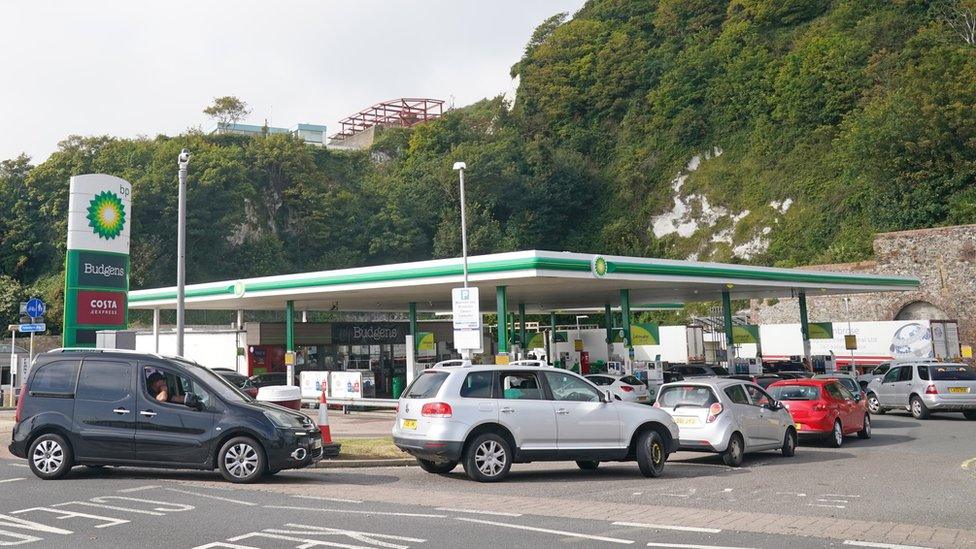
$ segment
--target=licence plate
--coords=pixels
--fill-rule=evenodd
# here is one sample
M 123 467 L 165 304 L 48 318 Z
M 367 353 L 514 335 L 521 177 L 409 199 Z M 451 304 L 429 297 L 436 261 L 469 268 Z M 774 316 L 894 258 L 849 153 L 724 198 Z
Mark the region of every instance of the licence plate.
M 313 450 L 317 450 L 321 448 L 322 447 L 322 443 L 321 439 L 315 439 L 313 442 Z
M 800 423 L 795 423 L 795 427 L 797 431 L 802 430 L 802 424 Z
M 691 416 L 678 416 L 673 418 L 676 424 L 681 425 L 697 425 L 699 422 L 699 418 Z
M 968 393 L 970 392 L 970 388 L 968 387 L 949 387 L 948 390 L 951 393 Z
M 404 419 L 402 423 L 403 429 L 410 430 L 417 430 L 417 420 L 411 419 Z

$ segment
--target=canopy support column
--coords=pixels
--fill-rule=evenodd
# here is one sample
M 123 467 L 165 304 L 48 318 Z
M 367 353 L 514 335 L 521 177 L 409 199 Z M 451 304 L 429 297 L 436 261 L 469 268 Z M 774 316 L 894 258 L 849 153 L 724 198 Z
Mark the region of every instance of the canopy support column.
M 405 387 L 410 385 L 414 381 L 417 356 L 418 336 L 416 302 L 409 302 L 408 309 L 409 329 L 410 333 L 407 339 L 407 357 Z
M 804 366 L 812 371 L 811 354 L 811 350 L 809 333 L 808 312 L 805 292 L 799 292 L 798 298 L 800 317 L 800 322 L 804 359 Z
M 724 325 L 725 337 L 726 341 L 727 361 L 730 371 L 734 370 L 734 356 L 735 354 L 733 340 L 733 330 L 731 298 L 729 290 L 723 290 L 722 295 L 722 302 Z
M 497 286 L 496 290 L 497 326 L 497 334 L 498 354 L 507 354 L 509 349 L 509 343 L 507 321 L 507 291 L 506 286 Z
M 624 333 L 625 345 L 628 349 L 633 347 L 631 336 L 630 300 L 628 288 L 620 290 L 620 295 L 622 315 L 622 328 Z
M 556 316 L 554 312 L 550 312 L 550 348 L 548 353 L 549 363 L 554 366 L 556 365 L 556 345 L 557 341 L 556 332 Z
M 286 385 L 294 385 L 294 364 L 295 358 L 294 353 L 295 349 L 294 342 L 294 303 L 291 299 L 286 302 L 285 334 L 286 338 Z
M 159 350 L 160 338 L 160 310 L 156 307 L 153 311 L 153 328 L 154 348 L 154 352 L 158 354 L 160 349 Z

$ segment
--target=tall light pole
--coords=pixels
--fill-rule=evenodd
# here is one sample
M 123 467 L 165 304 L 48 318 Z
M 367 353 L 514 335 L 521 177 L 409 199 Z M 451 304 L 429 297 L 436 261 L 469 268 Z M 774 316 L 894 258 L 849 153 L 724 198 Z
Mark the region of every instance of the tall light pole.
M 851 297 L 847 296 L 844 296 L 845 308 L 848 324 L 848 334 L 853 335 L 849 305 Z M 855 361 L 854 351 L 853 349 L 850 351 L 851 355 L 851 371 L 855 376 L 857 373 Z
M 187 170 L 190 154 L 187 149 L 182 149 L 178 159 L 179 170 L 178 175 L 178 247 L 177 270 L 177 313 L 176 356 L 183 356 L 184 349 L 185 309 L 185 254 L 186 220 L 186 186 Z
M 459 172 L 460 192 L 461 225 L 462 245 L 463 273 L 463 284 L 466 289 L 468 285 L 467 242 L 466 229 L 466 214 L 465 201 L 464 178 L 464 171 L 466 168 L 466 162 L 454 162 L 453 169 Z

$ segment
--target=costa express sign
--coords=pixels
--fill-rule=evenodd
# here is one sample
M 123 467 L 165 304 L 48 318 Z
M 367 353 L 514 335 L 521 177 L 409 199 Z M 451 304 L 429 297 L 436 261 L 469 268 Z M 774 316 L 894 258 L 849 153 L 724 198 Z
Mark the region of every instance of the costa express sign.
M 88 291 L 81 290 L 77 292 L 77 301 L 76 322 L 80 325 L 102 325 L 121 326 L 125 324 L 126 314 L 126 293 L 122 292 Z

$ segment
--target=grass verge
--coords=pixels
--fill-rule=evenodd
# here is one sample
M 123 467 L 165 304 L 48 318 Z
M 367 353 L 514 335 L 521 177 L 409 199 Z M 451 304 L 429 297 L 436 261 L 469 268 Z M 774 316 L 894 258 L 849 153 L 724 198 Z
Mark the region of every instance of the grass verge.
M 410 458 L 410 456 L 400 450 L 393 444 L 392 437 L 379 437 L 377 438 L 350 438 L 342 439 L 338 438 L 334 440 L 342 445 L 340 454 L 338 459 L 349 460 L 387 459 Z

